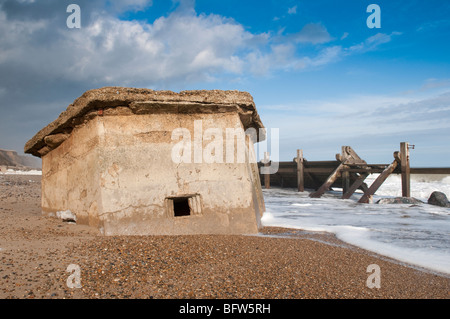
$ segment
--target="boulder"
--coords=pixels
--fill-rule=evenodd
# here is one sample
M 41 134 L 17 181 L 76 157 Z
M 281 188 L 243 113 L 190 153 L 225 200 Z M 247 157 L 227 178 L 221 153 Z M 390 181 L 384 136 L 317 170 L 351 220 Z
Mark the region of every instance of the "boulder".
M 379 204 L 412 204 L 414 205 L 419 204 L 423 204 L 423 202 L 415 198 L 411 197 L 397 197 L 393 198 L 383 198 L 377 201 L 376 203 Z
M 445 194 L 441 192 L 437 191 L 434 191 L 430 196 L 428 200 L 428 204 L 444 207 L 450 207 L 450 203 Z

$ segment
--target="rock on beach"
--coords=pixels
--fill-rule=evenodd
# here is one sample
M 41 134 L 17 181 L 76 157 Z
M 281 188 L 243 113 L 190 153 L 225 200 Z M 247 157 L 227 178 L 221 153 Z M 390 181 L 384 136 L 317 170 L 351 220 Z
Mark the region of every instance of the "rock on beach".
M 444 193 L 438 191 L 434 191 L 430 196 L 428 200 L 428 204 L 444 207 L 450 207 L 450 201 L 449 201 Z
M 394 198 L 383 198 L 377 201 L 376 203 L 379 204 L 413 204 L 411 205 L 423 204 L 423 202 L 415 198 L 411 197 L 396 197 Z

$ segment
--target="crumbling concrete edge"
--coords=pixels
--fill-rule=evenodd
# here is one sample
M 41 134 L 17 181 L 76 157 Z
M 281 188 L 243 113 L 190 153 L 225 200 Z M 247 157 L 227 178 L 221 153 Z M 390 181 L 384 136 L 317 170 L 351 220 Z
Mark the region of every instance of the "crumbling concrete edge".
M 159 106 L 174 107 L 179 104 L 184 107 L 183 113 L 188 113 L 191 106 L 193 113 L 205 106 L 205 112 L 213 106 L 225 108 L 234 108 L 240 116 L 245 129 L 250 128 L 256 128 L 258 135 L 258 141 L 265 140 L 265 132 L 259 134 L 260 129 L 264 129 L 251 95 L 247 92 L 215 90 L 202 90 L 182 91 L 178 93 L 170 91 L 157 91 L 149 89 L 118 87 L 105 87 L 87 91 L 64 110 L 57 119 L 42 129 L 31 139 L 25 144 L 24 152 L 40 157 L 57 147 L 69 137 L 73 128 L 83 122 L 84 118 L 88 115 L 87 120 L 98 115 L 93 112 L 105 108 L 127 107 L 135 113 L 136 109 L 130 106 L 139 102 L 145 102 L 151 114 L 152 106 Z

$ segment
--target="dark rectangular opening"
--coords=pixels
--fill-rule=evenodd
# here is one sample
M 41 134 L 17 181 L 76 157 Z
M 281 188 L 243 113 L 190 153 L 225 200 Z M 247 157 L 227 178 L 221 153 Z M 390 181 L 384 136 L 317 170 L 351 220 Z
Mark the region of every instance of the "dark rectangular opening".
M 174 198 L 173 201 L 174 216 L 176 217 L 181 216 L 187 216 L 191 215 L 191 210 L 189 204 L 188 197 L 184 197 L 182 198 Z

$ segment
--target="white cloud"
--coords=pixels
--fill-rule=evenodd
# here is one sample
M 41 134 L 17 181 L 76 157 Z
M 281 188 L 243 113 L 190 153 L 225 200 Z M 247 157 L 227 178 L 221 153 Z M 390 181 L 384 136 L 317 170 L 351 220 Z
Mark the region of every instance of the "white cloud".
M 422 91 L 439 88 L 450 88 L 450 79 L 441 79 L 429 78 L 431 79 L 427 79 L 420 89 Z
M 331 46 L 333 47 L 328 47 L 320 51 L 320 52 L 315 58 L 311 59 L 310 60 L 310 64 L 313 66 L 320 66 L 335 62 L 339 59 L 340 59 L 342 51 L 342 47 L 340 46 Z
M 369 136 L 388 136 L 409 135 L 412 139 L 429 131 L 442 130 L 448 130 L 448 119 L 450 115 L 450 90 L 443 93 L 431 92 L 427 95 L 406 96 L 402 95 L 354 95 L 341 99 L 313 100 L 287 105 L 262 106 L 258 107 L 271 113 L 265 122 L 267 127 L 282 127 L 280 134 L 286 138 L 290 136 L 296 136 L 301 124 L 302 140 L 311 142 L 330 139 L 345 141 L 362 135 Z M 288 111 L 289 116 L 285 117 Z
M 290 8 L 288 8 L 288 14 L 292 15 L 297 13 L 297 5 L 294 6 Z
M 443 20 L 438 20 L 434 21 L 426 22 L 417 27 L 416 31 L 419 32 L 435 32 L 436 29 L 443 28 L 448 28 L 449 24 L 450 26 L 450 21 L 447 19 L 441 19 Z
M 5 15 L 0 10 L 0 32 L 5 33 L 0 45 L 1 49 L 0 61 L 5 61 L 29 64 L 29 67 L 39 72 L 53 72 L 55 76 L 68 77 L 72 80 L 82 80 L 86 79 L 119 83 L 124 81 L 149 82 L 160 80 L 181 78 L 194 75 L 201 77 L 210 73 L 241 73 L 243 66 L 242 58 L 238 56 L 239 50 L 248 49 L 247 42 L 262 40 L 246 31 L 243 27 L 232 20 L 215 15 L 186 15 L 173 13 L 167 17 L 161 17 L 152 24 L 147 24 L 134 21 L 123 21 L 111 16 L 98 15 L 93 23 L 77 30 L 61 28 L 55 37 L 49 38 L 47 44 L 34 43 L 31 37 L 33 33 L 43 28 L 46 23 L 36 22 L 6 21 Z M 3 51 L 9 47 L 12 49 Z
M 347 51 L 350 53 L 362 53 L 375 50 L 381 45 L 387 43 L 391 42 L 394 36 L 398 36 L 402 34 L 401 32 L 393 32 L 390 34 L 378 33 L 366 39 L 365 41 L 353 46 L 349 47 Z
M 48 27 L 48 22 L 44 20 L 20 21 L 16 21 L 13 23 L 9 22 L 5 13 L 6 12 L 0 11 L 0 63 L 7 61 L 10 58 L 19 55 L 23 49 L 22 44 L 31 42 L 33 40 L 33 36 Z
M 318 23 L 309 23 L 304 26 L 298 33 L 291 35 L 292 39 L 296 42 L 302 43 L 306 43 L 319 44 L 326 43 L 332 40 L 332 39 L 327 30 L 322 24 Z
M 247 31 L 243 26 L 232 19 L 212 14 L 196 14 L 187 2 L 181 7 L 166 17 L 161 17 L 151 23 L 121 20 L 111 15 L 100 14 L 90 17 L 90 23 L 84 23 L 81 29 L 69 29 L 63 26 L 56 30 L 52 29 L 51 21 L 28 21 L 8 20 L 4 12 L 0 11 L 0 32 L 4 35 L 0 44 L 0 62 L 10 62 L 22 64 L 38 73 L 44 73 L 74 81 L 89 81 L 95 83 L 126 85 L 137 83 L 141 85 L 151 85 L 160 81 L 187 81 L 210 80 L 217 76 L 224 74 L 246 75 L 253 74 L 266 74 L 278 70 L 295 70 L 322 65 L 331 62 L 335 48 L 329 48 L 317 52 L 317 56 L 305 57 L 299 56 L 295 44 L 287 41 L 288 37 L 266 33 L 254 34 Z M 325 27 L 319 24 L 307 24 L 302 30 L 293 36 L 296 43 L 323 43 L 331 39 Z M 140 6 L 148 5 L 149 1 L 122 1 L 120 6 Z M 46 42 L 38 43 L 32 38 L 37 31 Z
M 131 11 L 136 11 L 134 12 L 140 11 L 152 6 L 154 1 L 150 0 L 115 0 L 113 1 L 107 1 L 107 2 L 111 7 L 111 9 L 118 12 Z
M 84 21 L 81 29 L 67 29 L 62 21 L 48 20 L 9 20 L 4 12 L 0 10 L 0 63 L 14 63 L 22 65 L 32 72 L 66 80 L 106 85 L 140 85 L 151 86 L 157 83 L 191 82 L 202 80 L 213 80 L 224 75 L 242 76 L 265 75 L 281 70 L 285 71 L 300 70 L 322 66 L 336 62 L 344 56 L 376 49 L 379 45 L 391 41 L 392 37 L 399 34 L 395 32 L 388 35 L 380 33 L 357 45 L 347 48 L 337 45 L 323 46 L 333 39 L 321 23 L 307 23 L 298 33 L 283 35 L 283 30 L 276 34 L 268 33 L 251 33 L 234 20 L 213 14 L 196 14 L 191 0 L 180 1 L 176 10 L 167 16 L 160 17 L 152 23 L 141 21 L 125 21 L 103 11 L 93 10 L 98 15 L 89 15 Z M 141 9 L 151 5 L 152 1 L 142 0 L 124 0 L 113 3 L 116 9 Z M 302 46 L 314 45 L 313 51 L 309 50 L 307 55 L 302 53 Z
M 388 163 L 393 161 L 392 153 L 398 149 L 400 142 L 406 141 L 416 145 L 416 150 L 412 153 L 414 166 L 430 165 L 445 166 L 450 153 L 445 146 L 448 146 L 450 129 L 448 123 L 450 116 L 450 89 L 444 93 L 430 92 L 426 95 L 421 94 L 406 96 L 401 94 L 391 95 L 354 95 L 343 98 L 327 98 L 280 105 L 258 105 L 264 123 L 267 128 L 279 128 L 280 140 L 280 158 L 290 161 L 295 154 L 295 148 L 302 148 L 307 160 L 332 160 L 334 154 L 340 152 L 341 145 L 351 145 L 361 157 L 371 163 Z M 439 151 L 433 156 L 429 155 L 437 148 Z

